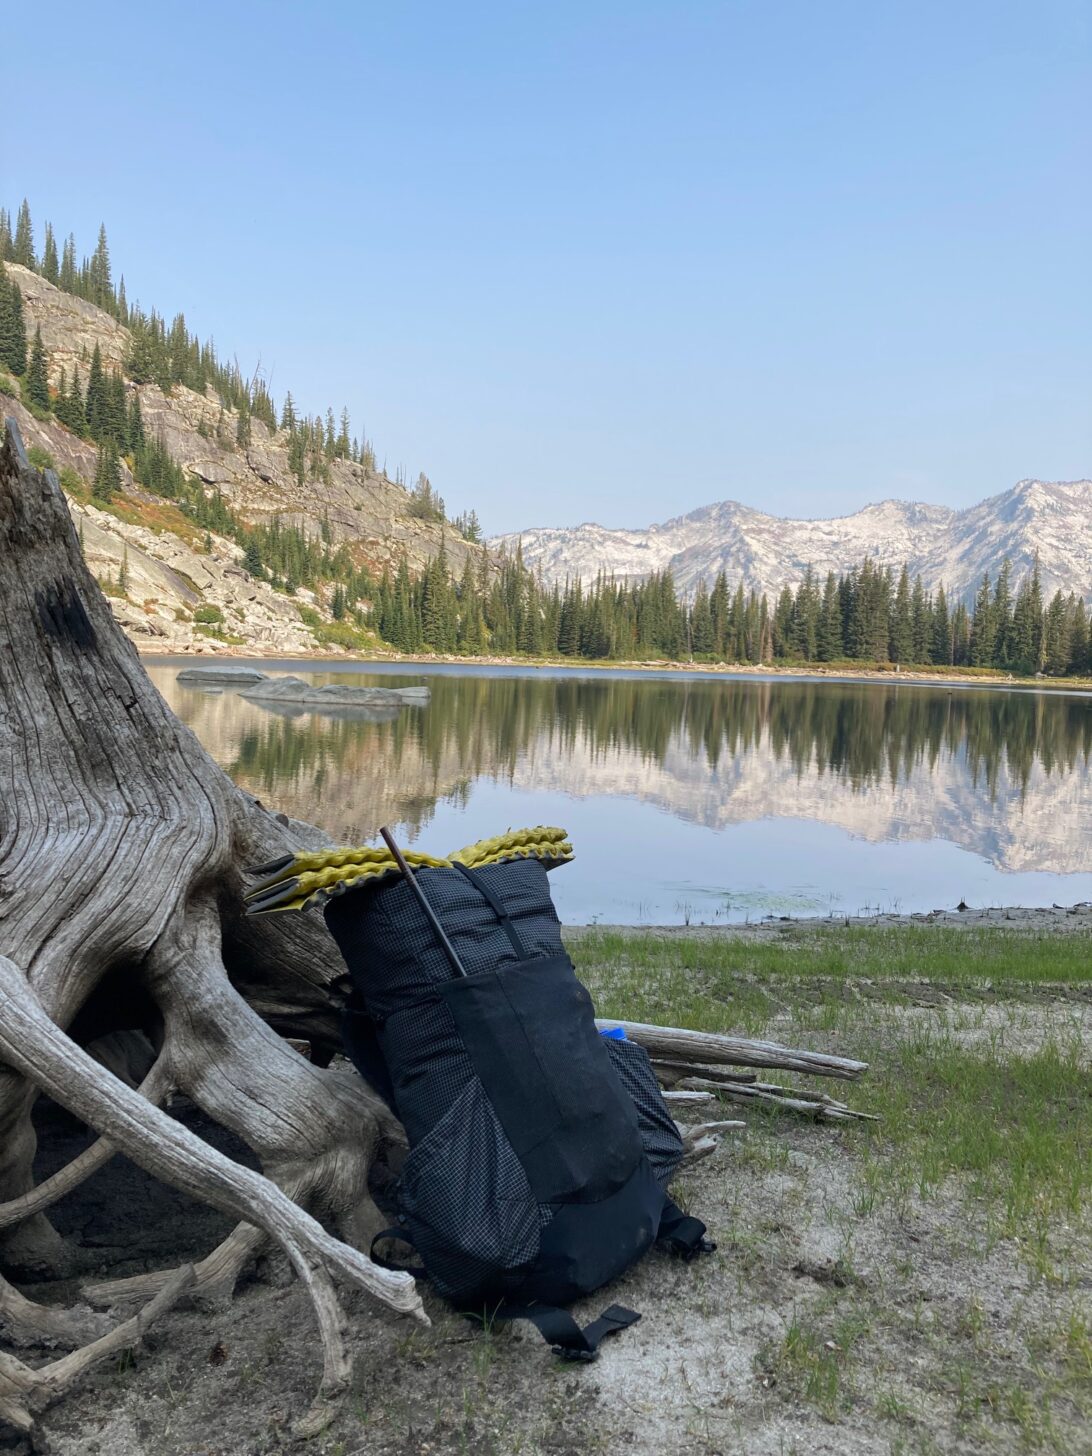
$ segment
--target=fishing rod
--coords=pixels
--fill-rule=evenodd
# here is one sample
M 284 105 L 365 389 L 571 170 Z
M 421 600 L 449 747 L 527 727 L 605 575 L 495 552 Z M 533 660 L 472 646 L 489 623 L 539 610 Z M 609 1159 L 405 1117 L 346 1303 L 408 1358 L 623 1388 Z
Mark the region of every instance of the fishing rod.
M 416 897 L 432 928 L 457 977 L 465 978 L 468 974 L 454 947 L 429 902 L 416 876 L 406 861 L 403 854 L 387 827 L 381 827 L 379 832 Z

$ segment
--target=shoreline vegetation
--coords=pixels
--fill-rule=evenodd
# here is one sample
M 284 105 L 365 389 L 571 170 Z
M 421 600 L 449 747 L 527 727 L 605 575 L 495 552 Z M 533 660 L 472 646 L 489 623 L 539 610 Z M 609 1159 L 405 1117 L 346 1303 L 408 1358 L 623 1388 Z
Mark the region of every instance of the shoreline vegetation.
M 801 917 L 771 915 L 751 921 L 712 925 L 690 924 L 633 925 L 627 924 L 563 924 L 565 939 L 579 945 L 608 937 L 623 941 L 643 938 L 665 942 L 691 941 L 705 945 L 746 942 L 769 943 L 774 940 L 835 938 L 851 940 L 869 932 L 907 933 L 922 938 L 933 932 L 937 938 L 953 935 L 965 937 L 971 932 L 988 932 L 995 946 L 1018 938 L 1092 935 L 1092 901 L 1063 906 L 993 906 L 900 913 L 886 912 L 860 916 L 843 914 Z M 1087 962 L 1078 978 L 1092 981 L 1092 941 L 1083 953 Z
M 826 663 L 775 662 L 762 664 L 649 658 L 637 660 L 537 657 L 515 654 L 404 653 L 379 649 L 363 652 L 346 650 L 293 652 L 208 642 L 169 652 L 149 641 L 132 642 L 140 656 L 168 661 L 196 656 L 237 660 L 311 662 L 334 668 L 339 664 L 429 666 L 461 666 L 469 668 L 510 667 L 531 670 L 581 672 L 674 673 L 766 679 L 814 678 L 818 680 L 980 686 L 1057 691 L 1092 690 L 1092 676 L 1047 677 L 1041 674 L 1018 674 L 993 668 L 917 666 L 850 660 Z

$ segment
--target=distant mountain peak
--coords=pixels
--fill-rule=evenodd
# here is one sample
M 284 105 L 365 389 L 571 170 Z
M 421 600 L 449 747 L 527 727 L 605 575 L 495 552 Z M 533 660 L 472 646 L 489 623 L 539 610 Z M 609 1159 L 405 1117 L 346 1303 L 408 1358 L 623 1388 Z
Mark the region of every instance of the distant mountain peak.
M 775 516 L 733 500 L 715 502 L 645 528 L 612 528 L 590 522 L 570 528 L 536 527 L 494 538 L 490 545 L 512 551 L 520 541 L 525 562 L 551 582 L 579 576 L 588 581 L 603 571 L 635 581 L 670 567 L 680 589 L 691 595 L 702 579 L 709 585 L 723 569 L 733 586 L 741 580 L 746 588 L 776 594 L 784 585 L 795 587 L 809 565 L 821 576 L 849 571 L 867 556 L 898 569 L 905 563 L 930 591 L 941 585 L 954 597 L 969 598 L 986 571 L 994 579 L 1007 557 L 1016 580 L 1029 571 L 1038 552 L 1044 590 L 1049 596 L 1058 588 L 1092 598 L 1092 479 L 1050 482 L 1027 478 L 974 506 L 960 510 L 926 502 L 885 498 L 848 515 L 815 519 L 792 519 Z

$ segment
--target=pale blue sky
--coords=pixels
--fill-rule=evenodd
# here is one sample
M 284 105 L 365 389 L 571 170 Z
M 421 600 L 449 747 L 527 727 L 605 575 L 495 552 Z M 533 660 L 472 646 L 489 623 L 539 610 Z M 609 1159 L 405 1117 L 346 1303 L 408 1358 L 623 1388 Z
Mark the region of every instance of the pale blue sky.
M 475 505 L 488 531 L 589 520 L 640 525 L 725 497 L 786 514 L 830 515 L 892 494 L 964 505 L 1024 477 L 1071 478 L 1092 473 L 1092 194 L 1092 9 L 1086 0 L 679 3 L 397 3 L 74 5 L 9 7 L 0 54 L 4 100 L 0 192 L 10 208 L 28 195 L 38 229 L 47 216 L 89 251 L 101 218 L 131 295 L 187 321 L 311 410 L 347 403 L 391 468 L 426 469 L 454 512 Z

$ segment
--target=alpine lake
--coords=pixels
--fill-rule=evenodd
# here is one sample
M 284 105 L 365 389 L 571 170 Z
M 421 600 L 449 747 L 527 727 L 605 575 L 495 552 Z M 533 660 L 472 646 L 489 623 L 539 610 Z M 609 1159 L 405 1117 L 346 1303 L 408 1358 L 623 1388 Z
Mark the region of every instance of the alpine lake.
M 286 708 L 245 699 L 232 687 L 178 682 L 181 668 L 214 665 L 213 658 L 145 658 L 150 676 L 171 707 L 236 782 L 274 809 L 316 823 L 345 845 L 375 842 L 380 825 L 390 825 L 403 845 L 441 855 L 509 828 L 556 823 L 571 835 L 576 859 L 550 876 L 558 911 L 565 924 L 710 925 L 784 917 L 843 916 L 1092 901 L 1092 694 L 1030 688 L 592 669 L 260 660 L 252 665 L 272 675 L 291 673 L 317 685 L 429 686 L 429 702 L 396 710 Z

